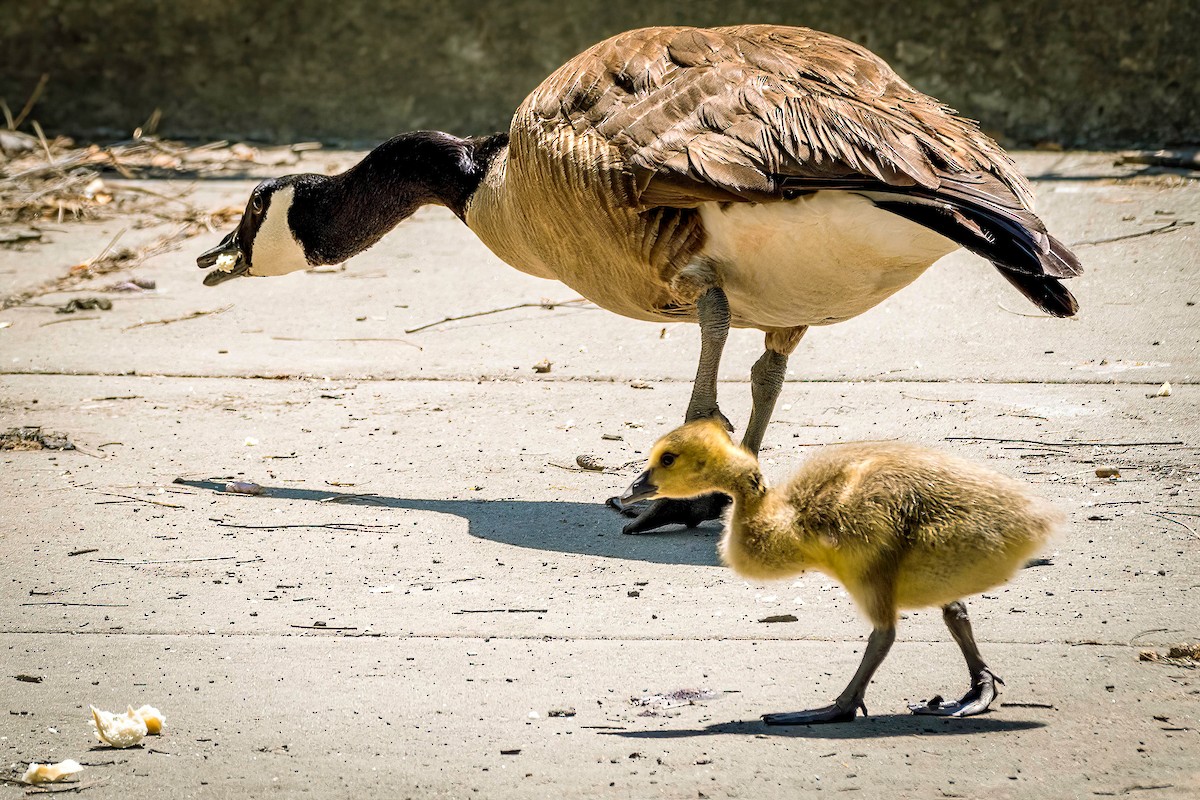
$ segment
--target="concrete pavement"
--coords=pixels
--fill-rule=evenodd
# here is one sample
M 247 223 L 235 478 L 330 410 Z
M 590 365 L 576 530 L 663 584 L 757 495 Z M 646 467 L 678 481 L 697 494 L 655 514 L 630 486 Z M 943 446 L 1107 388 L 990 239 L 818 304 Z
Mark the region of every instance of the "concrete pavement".
M 881 307 L 842 325 L 812 331 L 796 353 L 763 457 L 768 477 L 784 477 L 819 443 L 900 437 L 956 451 L 1028 480 L 1069 514 L 1047 563 L 969 604 L 984 654 L 1008 683 L 993 714 L 959 722 L 908 717 L 904 703 L 964 690 L 965 672 L 936 612 L 910 612 L 867 698 L 871 719 L 821 729 L 766 729 L 758 715 L 826 703 L 850 678 L 867 631 L 843 592 L 818 574 L 776 584 L 747 584 L 716 564 L 716 528 L 627 538 L 601 501 L 633 478 L 649 445 L 682 417 L 698 345 L 694 327 L 631 322 L 581 303 L 535 307 L 575 299 L 569 288 L 524 276 L 500 264 L 447 212 L 426 210 L 340 271 L 203 287 L 192 260 L 208 238 L 151 259 L 132 273 L 158 282 L 150 296 L 109 295 L 115 308 L 67 317 L 37 304 L 0 311 L 0 429 L 32 424 L 69 434 L 79 450 L 0 453 L 0 603 L 0 757 L 7 763 L 76 758 L 87 797 L 167 791 L 176 796 L 597 797 L 792 797 L 818 791 L 973 797 L 1193 796 L 1200 787 L 1200 672 L 1138 661 L 1139 650 L 1199 637 L 1200 500 L 1196 490 L 1200 444 L 1200 280 L 1196 255 L 1200 192 L 1194 182 L 1112 168 L 1110 156 L 1025 155 L 1050 229 L 1079 247 L 1088 274 L 1070 283 L 1084 310 L 1076 321 L 1044 319 L 977 258 L 956 253 Z M 122 228 L 133 245 L 161 231 L 118 219 L 62 227 L 43 243 L 0 252 L 0 292 L 36 285 L 97 252 Z M 148 701 L 167 713 L 166 735 L 132 751 L 93 749 L 86 706 L 116 709 Z M 748 413 L 747 371 L 761 347 L 757 333 L 734 332 L 723 364 L 722 407 L 740 426 Z M 196 186 L 146 184 L 206 207 L 243 202 L 252 181 L 208 181 Z M 649 717 L 629 698 L 682 689 L 709 689 L 712 698 Z M 254 480 L 269 491 L 259 498 L 222 492 L 226 479 Z M 526 307 L 405 333 L 429 321 L 527 303 Z M 582 453 L 602 458 L 606 473 L 573 470 Z M 1102 462 L 1120 467 L 1118 480 L 1094 476 Z M 48 306 L 94 291 L 37 297 Z M 1149 397 L 1170 380 L 1171 397 Z M 758 622 L 785 613 L 797 622 Z

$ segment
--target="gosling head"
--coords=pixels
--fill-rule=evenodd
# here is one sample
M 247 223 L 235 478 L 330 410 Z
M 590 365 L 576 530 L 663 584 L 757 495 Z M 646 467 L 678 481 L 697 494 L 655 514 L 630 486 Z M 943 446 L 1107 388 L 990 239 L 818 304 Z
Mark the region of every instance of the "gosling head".
M 262 182 L 252 192 L 238 227 L 222 239 L 220 243 L 197 258 L 197 265 L 203 269 L 216 266 L 203 280 L 205 286 L 215 286 L 232 278 L 244 276 L 277 276 L 308 268 L 321 261 L 313 260 L 309 244 L 304 241 L 303 226 L 295 209 L 306 200 L 312 186 L 324 177 L 316 175 L 294 175 Z
M 625 504 L 657 497 L 686 498 L 698 496 L 715 491 L 728 491 L 736 484 L 731 479 L 731 467 L 741 468 L 754 465 L 754 457 L 733 443 L 721 421 L 714 419 L 704 419 L 690 422 L 661 438 L 652 448 L 647 468 L 620 498 Z

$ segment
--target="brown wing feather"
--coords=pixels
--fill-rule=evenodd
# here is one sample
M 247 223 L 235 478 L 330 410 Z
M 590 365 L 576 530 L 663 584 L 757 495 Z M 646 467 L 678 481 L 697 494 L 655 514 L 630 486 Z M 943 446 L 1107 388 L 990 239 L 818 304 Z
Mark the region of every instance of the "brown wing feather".
M 785 182 L 795 185 L 797 180 L 862 177 L 891 186 L 918 186 L 936 191 L 946 176 L 962 172 L 986 172 L 998 178 L 996 184 L 1029 208 L 1030 189 L 1003 151 L 972 122 L 906 84 L 878 57 L 851 42 L 809 29 L 759 25 L 708 29 L 654 28 L 631 31 L 600 43 L 564 65 L 537 88 L 518 112 L 518 121 L 549 128 L 594 129 L 611 144 L 634 177 L 640 206 L 691 205 L 713 199 L 763 200 L 781 197 Z

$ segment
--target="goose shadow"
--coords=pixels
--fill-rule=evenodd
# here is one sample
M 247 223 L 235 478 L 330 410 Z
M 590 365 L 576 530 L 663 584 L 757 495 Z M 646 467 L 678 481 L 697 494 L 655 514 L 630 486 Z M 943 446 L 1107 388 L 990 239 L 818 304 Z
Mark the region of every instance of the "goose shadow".
M 985 716 L 968 717 L 959 719 L 926 717 L 909 714 L 886 714 L 860 718 L 851 723 L 827 724 L 804 726 L 769 726 L 760 721 L 731 721 L 711 724 L 702 728 L 631 731 L 604 731 L 603 735 L 634 739 L 670 739 L 725 735 L 749 735 L 799 739 L 843 740 L 878 739 L 905 736 L 953 736 L 1008 733 L 1043 728 L 1047 723 L 1033 720 L 1008 720 Z
M 713 523 L 689 530 L 677 528 L 652 534 L 626 535 L 620 533 L 624 518 L 599 503 L 505 500 L 442 500 L 394 497 L 374 494 L 361 495 L 332 491 L 282 487 L 263 487 L 267 496 L 278 499 L 306 501 L 323 506 L 352 505 L 447 514 L 466 519 L 470 536 L 523 548 L 663 564 L 698 566 L 719 566 L 716 549 L 721 527 Z M 180 479 L 177 484 L 228 495 L 224 481 Z

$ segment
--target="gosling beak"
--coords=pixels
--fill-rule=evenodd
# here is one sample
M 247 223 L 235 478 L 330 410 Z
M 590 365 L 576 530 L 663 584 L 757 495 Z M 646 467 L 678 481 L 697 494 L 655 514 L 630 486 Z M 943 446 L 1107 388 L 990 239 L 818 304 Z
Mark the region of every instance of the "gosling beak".
M 214 270 L 206 275 L 203 280 L 204 286 L 215 286 L 229 279 L 247 274 L 250 266 L 237 241 L 237 231 L 235 230 L 222 239 L 218 245 L 200 255 L 197 259 L 197 266 L 202 269 L 212 268 L 222 256 L 233 256 L 236 260 L 231 268 Z
M 623 504 L 629 504 L 642 500 L 654 498 L 657 494 L 658 488 L 652 481 L 650 477 L 650 471 L 648 470 L 641 474 L 633 484 L 621 495 L 620 499 Z

